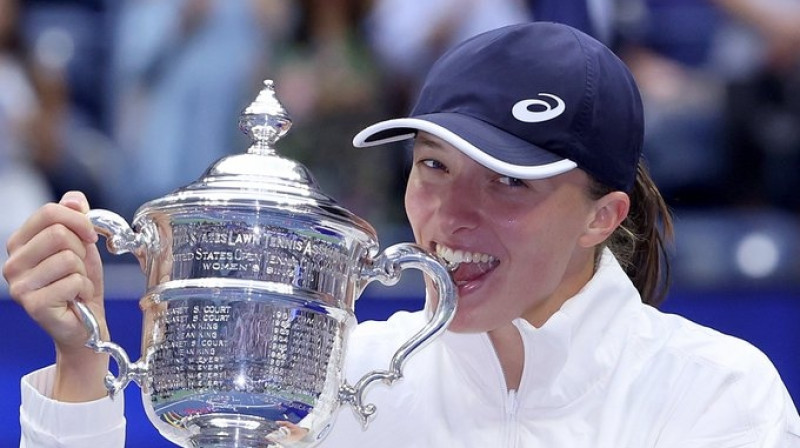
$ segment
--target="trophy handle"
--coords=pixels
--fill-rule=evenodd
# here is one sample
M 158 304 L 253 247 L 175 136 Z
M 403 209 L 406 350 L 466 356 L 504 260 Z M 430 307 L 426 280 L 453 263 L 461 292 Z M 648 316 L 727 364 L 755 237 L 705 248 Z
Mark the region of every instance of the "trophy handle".
M 113 399 L 117 393 L 126 387 L 128 383 L 132 380 L 142 384 L 141 380 L 145 378 L 146 372 L 146 365 L 143 361 L 131 362 L 125 350 L 117 344 L 112 342 L 101 341 L 99 326 L 96 319 L 89 308 L 83 303 L 79 301 L 74 301 L 73 304 L 76 308 L 83 324 L 89 334 L 88 341 L 84 344 L 98 353 L 107 353 L 113 358 L 118 365 L 118 375 L 115 377 L 112 373 L 107 373 L 104 379 L 105 386 L 108 391 L 110 397 Z
M 115 343 L 101 340 L 99 326 L 96 319 L 90 309 L 83 303 L 77 300 L 72 303 L 78 312 L 80 318 L 89 335 L 85 345 L 98 353 L 108 353 L 118 365 L 118 375 L 107 374 L 104 380 L 110 397 L 114 397 L 116 393 L 125 388 L 130 381 L 134 380 L 142 384 L 140 380 L 145 379 L 146 365 L 143 361 L 132 362 L 123 348 Z M 117 214 L 107 210 L 99 209 L 92 209 L 87 214 L 95 229 L 98 233 L 106 237 L 108 250 L 113 254 L 121 254 L 129 252 L 135 254 L 139 253 L 145 244 L 145 236 L 135 233 L 123 218 Z
M 130 252 L 136 256 L 139 257 L 143 248 L 147 245 L 146 236 L 141 233 L 136 233 L 130 226 L 124 218 L 117 214 L 108 210 L 102 209 L 92 209 L 86 214 L 98 233 L 106 238 L 106 243 L 108 251 L 113 254 L 118 255 Z
M 418 269 L 434 280 L 439 297 L 437 308 L 426 325 L 399 348 L 392 357 L 389 370 L 378 370 L 367 372 L 353 387 L 346 383 L 341 386 L 339 393 L 340 401 L 351 405 L 357 417 L 365 428 L 371 415 L 377 410 L 374 404 L 364 404 L 364 394 L 369 385 L 379 380 L 389 385 L 403 377 L 402 368 L 407 358 L 425 345 L 428 341 L 442 333 L 447 327 L 454 316 L 456 308 L 457 290 L 446 267 L 435 258 L 419 246 L 409 243 L 401 243 L 388 248 L 368 266 L 368 271 L 364 273 L 366 282 L 377 280 L 386 285 L 393 285 L 399 281 L 402 270 L 409 268 Z

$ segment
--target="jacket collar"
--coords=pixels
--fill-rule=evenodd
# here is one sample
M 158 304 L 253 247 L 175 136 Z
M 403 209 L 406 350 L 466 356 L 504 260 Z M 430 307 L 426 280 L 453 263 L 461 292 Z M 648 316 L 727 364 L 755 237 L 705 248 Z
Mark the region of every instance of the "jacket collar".
M 642 304 L 639 294 L 611 252 L 605 249 L 595 274 L 579 293 L 572 297 L 541 327 L 537 328 L 521 318 L 513 321 L 522 336 L 525 357 L 522 381 L 517 396 L 521 407 L 548 408 L 565 406 L 583 395 L 607 379 L 621 355 L 632 314 L 641 309 Z M 465 380 L 476 390 L 485 391 L 489 400 L 504 399 L 507 395 L 503 373 L 487 333 L 463 334 L 447 332 L 440 338 L 448 353 L 464 375 Z

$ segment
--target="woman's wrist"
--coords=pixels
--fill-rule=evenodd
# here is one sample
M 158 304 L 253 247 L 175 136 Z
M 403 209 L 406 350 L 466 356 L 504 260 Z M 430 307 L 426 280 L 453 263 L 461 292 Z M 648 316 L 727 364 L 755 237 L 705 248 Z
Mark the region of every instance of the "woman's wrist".
M 65 353 L 58 349 L 56 351 L 56 367 L 51 398 L 58 401 L 67 402 L 82 402 L 93 401 L 105 397 L 108 393 L 104 383 L 104 379 L 108 371 L 109 356 L 105 354 L 98 354 L 88 348 L 82 347 Z

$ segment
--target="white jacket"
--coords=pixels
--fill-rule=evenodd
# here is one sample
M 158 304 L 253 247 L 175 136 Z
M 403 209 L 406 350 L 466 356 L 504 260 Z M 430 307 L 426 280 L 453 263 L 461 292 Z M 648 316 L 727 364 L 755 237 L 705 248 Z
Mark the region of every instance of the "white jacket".
M 539 329 L 520 319 L 515 321 L 525 345 L 525 365 L 519 390 L 508 392 L 500 365 L 487 335 L 446 333 L 407 361 L 403 379 L 390 388 L 381 384 L 370 389 L 366 398 L 379 409 L 365 432 L 347 407 L 342 409 L 322 447 L 492 447 L 715 448 L 800 448 L 800 417 L 773 364 L 752 345 L 642 304 L 637 292 L 613 257 L 605 254 L 594 278 Z M 39 392 L 47 392 L 48 369 L 24 377 L 21 416 L 24 447 L 123 447 L 124 427 L 121 401 L 100 400 L 89 404 L 71 405 L 50 401 Z M 424 324 L 426 314 L 401 312 L 384 322 L 361 323 L 349 338 L 347 372 L 351 382 L 370 369 L 386 369 L 394 350 Z M 75 413 L 92 414 L 92 418 L 73 428 L 72 439 L 65 438 L 63 419 L 76 420 Z M 62 446 L 49 442 L 62 439 Z

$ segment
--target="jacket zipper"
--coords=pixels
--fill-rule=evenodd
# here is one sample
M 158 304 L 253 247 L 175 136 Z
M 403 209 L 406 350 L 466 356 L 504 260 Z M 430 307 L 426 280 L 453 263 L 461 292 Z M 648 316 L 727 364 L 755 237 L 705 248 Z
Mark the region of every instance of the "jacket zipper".
M 516 390 L 509 390 L 507 393 L 505 409 L 506 441 L 503 445 L 504 447 L 515 448 L 517 440 L 517 421 L 518 399 L 518 395 Z
M 505 379 L 505 373 L 488 335 L 486 335 L 485 340 L 488 347 L 496 362 L 497 367 L 496 371 L 499 375 L 498 381 L 502 389 L 502 393 L 504 397 L 504 405 L 503 426 L 501 434 L 503 438 L 500 447 L 505 448 L 516 448 L 518 435 L 517 415 L 519 404 L 518 392 L 514 389 L 508 389 Z

